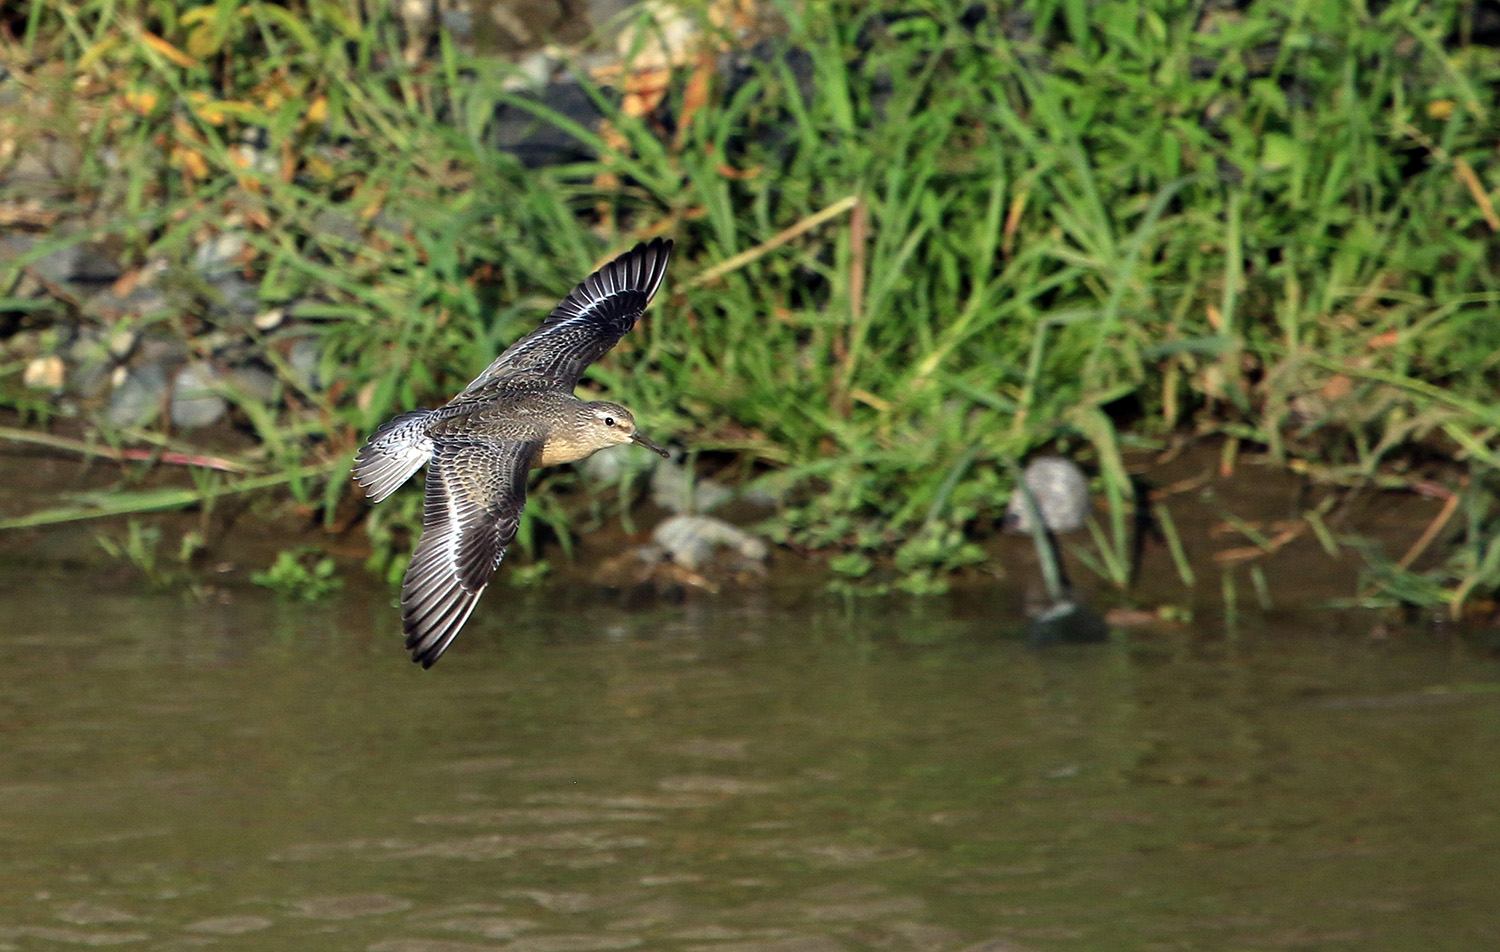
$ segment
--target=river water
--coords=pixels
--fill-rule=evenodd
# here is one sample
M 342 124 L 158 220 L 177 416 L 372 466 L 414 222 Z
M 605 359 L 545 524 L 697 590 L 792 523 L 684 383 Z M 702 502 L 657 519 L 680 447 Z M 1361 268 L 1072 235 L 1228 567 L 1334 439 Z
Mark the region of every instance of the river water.
M 1426 632 L 1373 636 L 1368 617 L 1306 614 L 1242 620 L 1232 635 L 1211 621 L 1118 632 L 1110 645 L 1030 650 L 1006 610 L 974 599 L 866 601 L 770 594 L 695 605 L 631 609 L 560 593 L 518 593 L 496 585 L 455 649 L 428 673 L 406 662 L 387 593 L 355 590 L 310 607 L 241 588 L 202 603 L 41 569 L 2 579 L 5 671 L 0 678 L 0 949 L 123 946 L 168 949 L 572 952 L 629 948 L 730 952 L 1256 949 L 1469 950 L 1500 947 L 1500 663 L 1480 649 Z

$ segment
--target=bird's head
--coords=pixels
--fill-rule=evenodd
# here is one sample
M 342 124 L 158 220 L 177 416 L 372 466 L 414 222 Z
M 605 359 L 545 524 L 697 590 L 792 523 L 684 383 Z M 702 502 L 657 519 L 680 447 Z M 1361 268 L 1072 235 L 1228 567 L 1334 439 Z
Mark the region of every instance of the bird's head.
M 621 405 L 604 401 L 588 403 L 583 419 L 583 424 L 592 442 L 602 445 L 633 443 L 643 446 L 664 458 L 668 457 L 668 451 L 638 432 L 634 418 L 630 411 Z

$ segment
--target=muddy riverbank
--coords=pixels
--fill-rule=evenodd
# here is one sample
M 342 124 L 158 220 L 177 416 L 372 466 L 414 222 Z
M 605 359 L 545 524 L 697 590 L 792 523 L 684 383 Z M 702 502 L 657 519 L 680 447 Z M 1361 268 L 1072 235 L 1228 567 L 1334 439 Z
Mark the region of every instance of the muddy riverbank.
M 1092 527 L 1060 538 L 1067 573 L 1079 595 L 1118 624 L 1168 623 L 1202 613 L 1216 620 L 1239 613 L 1318 612 L 1331 605 L 1379 607 L 1382 595 L 1370 576 L 1372 552 L 1392 561 L 1412 553 L 1426 534 L 1433 536 L 1412 564 L 1440 558 L 1452 529 L 1430 533 L 1448 503 L 1440 494 L 1358 491 L 1314 485 L 1266 459 L 1242 453 L 1226 475 L 1223 442 L 1207 442 L 1138 460 L 1137 476 L 1158 519 L 1169 519 L 1179 556 L 1156 525 L 1144 524 L 1138 569 L 1123 589 L 1099 569 L 1105 508 L 1094 506 Z M 66 577 L 105 579 L 119 591 L 154 586 L 216 601 L 258 596 L 251 577 L 268 570 L 283 552 L 296 551 L 334 559 L 343 586 L 377 602 L 387 603 L 392 592 L 366 565 L 372 554 L 365 503 L 348 497 L 328 527 L 309 509 L 261 493 L 219 499 L 207 510 L 154 513 L 0 532 L 0 557 L 9 565 Z M 769 544 L 769 557 L 752 570 L 723 556 L 695 573 L 634 571 L 637 552 L 651 543 L 652 531 L 673 516 L 643 493 L 628 517 L 586 519 L 565 548 L 557 537 L 542 536 L 533 555 L 518 547 L 509 554 L 496 579 L 497 604 L 528 591 L 581 593 L 591 600 L 629 605 L 764 598 L 821 601 L 866 595 L 901 577 L 891 564 L 878 564 L 862 579 L 850 580 L 829 568 L 829 555 Z M 1044 595 L 1033 540 L 989 525 L 972 528 L 984 555 L 978 564 L 953 576 L 939 603 L 987 607 L 1003 623 L 1019 631 Z M 79 498 L 106 498 L 133 464 L 78 456 L 8 443 L 0 457 L 6 490 L 0 517 L 14 517 Z M 774 535 L 775 510 L 733 503 L 719 514 L 760 540 Z M 151 566 L 120 555 L 130 536 L 131 521 L 154 529 Z M 190 477 L 183 467 L 159 466 L 131 491 L 180 485 Z M 1374 609 L 1363 614 L 1373 632 L 1414 616 Z M 563 504 L 585 510 L 588 496 L 575 494 Z

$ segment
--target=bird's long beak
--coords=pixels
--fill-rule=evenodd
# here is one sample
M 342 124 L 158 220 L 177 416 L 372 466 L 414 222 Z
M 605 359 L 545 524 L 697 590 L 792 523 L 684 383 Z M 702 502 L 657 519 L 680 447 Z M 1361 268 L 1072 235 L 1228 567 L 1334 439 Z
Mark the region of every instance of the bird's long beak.
M 658 444 L 643 435 L 639 432 L 634 432 L 631 437 L 631 442 L 641 445 L 664 458 L 670 458 L 667 450 Z

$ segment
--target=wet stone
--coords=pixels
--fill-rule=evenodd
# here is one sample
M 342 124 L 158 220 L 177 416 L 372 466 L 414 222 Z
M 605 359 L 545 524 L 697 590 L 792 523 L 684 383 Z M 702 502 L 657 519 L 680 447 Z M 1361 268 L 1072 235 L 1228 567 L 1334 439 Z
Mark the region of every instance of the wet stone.
M 237 935 L 264 930 L 274 925 L 274 920 L 259 916 L 228 916 L 202 920 L 182 927 L 186 931 L 217 935 Z
M 166 375 L 160 366 L 149 364 L 130 371 L 112 393 L 106 413 L 108 419 L 114 426 L 127 427 L 144 425 L 159 415 L 167 385 Z
M 171 403 L 171 418 L 174 425 L 183 428 L 199 428 L 209 426 L 223 417 L 227 410 L 227 401 L 214 390 L 217 377 L 214 367 L 205 362 L 200 361 L 189 364 L 181 369 L 174 378 Z
M 308 918 L 334 920 L 386 914 L 408 910 L 412 905 L 409 901 L 382 894 L 359 894 L 355 895 L 327 897 L 302 901 L 294 904 L 295 914 Z

